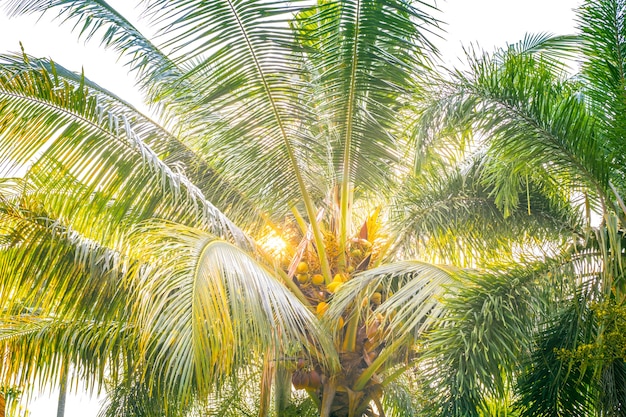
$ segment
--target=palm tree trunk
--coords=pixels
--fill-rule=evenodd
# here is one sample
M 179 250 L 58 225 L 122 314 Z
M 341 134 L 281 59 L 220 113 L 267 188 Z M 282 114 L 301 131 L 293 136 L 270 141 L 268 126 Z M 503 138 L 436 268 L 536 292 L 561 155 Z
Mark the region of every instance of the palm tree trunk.
M 64 417 L 65 413 L 66 397 L 67 392 L 68 372 L 67 368 L 64 363 L 61 368 L 60 385 L 57 410 L 57 417 Z
M 5 417 L 6 402 L 5 399 L 4 395 L 0 394 L 0 417 Z

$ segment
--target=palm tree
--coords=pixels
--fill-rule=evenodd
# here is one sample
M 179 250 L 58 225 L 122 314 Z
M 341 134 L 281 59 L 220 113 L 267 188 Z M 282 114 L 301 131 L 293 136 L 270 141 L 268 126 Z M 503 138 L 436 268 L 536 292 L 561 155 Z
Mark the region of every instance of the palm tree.
M 400 258 L 387 223 L 390 201 L 409 173 L 414 154 L 408 128 L 412 115 L 407 102 L 418 93 L 433 47 L 425 37 L 438 29 L 431 4 L 401 0 L 293 2 L 241 1 L 152 1 L 141 4 L 158 37 L 150 40 L 104 1 L 14 1 L 6 4 L 11 14 L 55 12 L 88 39 L 100 37 L 104 45 L 119 52 L 161 122 L 157 123 L 98 85 L 50 60 L 10 53 L 0 58 L 0 124 L 2 247 L 1 255 L 2 343 L 7 356 L 4 379 L 22 385 L 35 380 L 60 385 L 65 368 L 72 366 L 88 386 L 110 386 L 107 414 L 186 415 L 200 411 L 259 373 L 259 414 L 268 414 L 272 392 L 279 414 L 288 411 L 292 386 L 307 393 L 321 416 L 383 415 L 394 407 L 393 396 L 382 394 L 415 361 L 415 341 L 439 314 L 437 298 L 453 274 L 453 269 Z
M 517 247 L 513 267 L 495 264 L 476 278 L 447 303 L 445 319 L 426 341 L 425 369 L 434 414 L 459 416 L 498 415 L 512 412 L 521 416 L 625 416 L 626 345 L 622 336 L 624 321 L 624 230 L 626 218 L 624 170 L 624 79 L 625 5 L 622 0 L 585 1 L 577 11 L 580 34 L 574 37 L 529 36 L 522 42 L 491 54 L 468 51 L 469 69 L 451 72 L 450 77 L 437 83 L 423 117 L 423 132 L 464 138 L 471 146 L 476 158 L 458 174 L 469 184 L 467 197 L 487 192 L 500 210 L 509 217 L 520 216 L 519 208 L 541 212 L 546 206 L 566 204 L 580 215 L 569 222 L 560 222 L 562 242 L 544 235 L 534 246 Z M 454 237 L 456 241 L 476 248 L 487 234 L 483 226 Z M 416 208 L 406 211 L 415 213 L 428 203 L 415 191 L 404 198 Z M 404 234 L 415 240 L 424 219 L 419 219 Z M 569 59 L 580 63 L 580 72 L 572 77 L 565 65 Z M 511 233 L 543 236 L 520 224 Z M 445 208 L 467 210 L 468 203 Z M 543 198 L 533 195 L 539 189 Z

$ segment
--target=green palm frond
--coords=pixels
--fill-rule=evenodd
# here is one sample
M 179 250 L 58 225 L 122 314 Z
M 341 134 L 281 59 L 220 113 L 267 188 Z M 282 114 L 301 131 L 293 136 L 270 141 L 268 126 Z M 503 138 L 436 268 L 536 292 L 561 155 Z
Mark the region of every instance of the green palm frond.
M 600 392 L 599 403 L 604 415 L 610 416 L 621 417 L 625 415 L 624 406 L 626 399 L 625 385 L 626 383 L 626 365 L 623 359 L 618 359 L 606 364 L 602 372 L 600 384 Z
M 166 54 L 155 45 L 130 22 L 106 2 L 101 0 L 58 0 L 50 1 L 28 0 L 11 1 L 6 8 L 11 15 L 52 13 L 57 12 L 57 18 L 64 23 L 73 23 L 73 29 L 78 31 L 80 36 L 88 41 L 95 37 L 100 37 L 100 41 L 103 46 L 114 49 L 122 56 L 126 56 L 126 62 L 131 71 L 136 71 L 139 82 L 153 102 L 163 98 L 162 89 L 169 83 L 180 78 L 181 72 Z
M 544 265 L 526 269 L 475 276 L 458 283 L 453 293 L 444 299 L 444 315 L 435 330 L 428 335 L 421 364 L 424 368 L 428 390 L 436 409 L 436 415 L 449 416 L 478 416 L 487 405 L 486 397 L 505 398 L 510 394 L 510 376 L 517 368 L 519 359 L 529 348 L 537 315 L 542 311 L 540 302 L 542 289 L 538 281 Z
M 224 377 L 233 374 L 269 349 L 276 351 L 275 358 L 303 351 L 312 356 L 326 369 L 333 373 L 337 366 L 337 356 L 332 342 L 310 310 L 304 305 L 260 264 L 236 247 L 197 230 L 174 225 L 163 226 L 151 225 L 135 235 L 134 248 L 148 265 L 137 271 L 135 313 L 143 333 L 147 359 L 165 387 L 173 387 L 174 394 L 188 400 L 194 390 L 205 393 L 222 383 Z
M 624 4 L 618 0 L 608 0 L 599 2 L 589 1 L 584 1 L 578 10 L 578 27 L 581 33 L 583 57 L 582 64 L 582 77 L 586 82 L 586 94 L 596 117 L 600 122 L 602 139 L 607 142 L 607 150 L 612 169 L 616 172 L 612 179 L 617 185 L 622 197 L 626 189 L 626 185 L 623 181 L 626 162 L 624 155 L 626 150 L 622 139 L 626 131 L 626 119 L 624 115 L 626 110 L 626 97 L 623 87 L 626 81 L 626 58 L 624 54 L 626 29 L 624 27 Z
M 419 392 L 420 386 L 414 381 L 402 379 L 385 385 L 384 390 L 383 404 L 385 411 L 385 415 L 392 417 L 416 417 L 423 414 L 423 404 L 419 403 L 421 392 Z
M 364 340 L 358 340 L 361 334 L 366 340 L 371 338 L 363 335 L 369 332 L 384 336 L 385 343 L 373 342 L 383 349 L 377 352 L 374 359 L 357 379 L 352 389 L 356 391 L 362 390 L 376 372 L 402 357 L 412 358 L 415 354 L 411 350 L 416 342 L 436 321 L 443 312 L 440 298 L 445 294 L 446 286 L 452 282 L 455 272 L 453 268 L 437 266 L 416 261 L 405 261 L 385 265 L 360 273 L 344 284 L 335 294 L 328 310 L 323 317 L 328 327 L 332 328 L 342 315 L 348 313 L 347 318 L 350 328 L 351 322 L 364 324 L 354 334 L 356 346 L 365 349 Z M 375 312 L 370 307 L 370 300 L 377 297 Z M 349 329 L 346 338 L 351 337 Z
M 298 71 L 290 62 L 295 45 L 287 20 L 297 9 L 294 5 L 260 1 L 240 2 L 221 0 L 208 3 L 199 1 L 183 2 L 152 1 L 147 4 L 147 12 L 161 28 L 164 47 L 172 51 L 172 59 L 186 71 L 179 81 L 172 84 L 170 93 L 175 100 L 174 111 L 185 118 L 181 120 L 188 129 L 202 132 L 202 136 L 196 139 L 196 147 L 223 162 L 227 174 L 248 185 L 247 194 L 255 196 L 269 192 L 274 193 L 277 207 L 298 199 L 298 193 L 307 194 L 299 162 L 296 158 L 296 148 L 304 141 L 308 140 L 298 128 L 300 120 L 306 117 L 306 110 L 297 102 L 299 83 Z M 195 88 L 192 96 L 180 96 L 188 92 L 178 89 L 178 82 L 190 82 Z M 287 165 L 276 165 L 276 161 L 288 161 Z M 307 208 L 308 215 L 314 218 L 314 211 Z M 207 125 L 207 119 L 214 122 Z
M 569 194 L 559 190 L 549 189 L 541 178 L 536 178 L 534 174 L 519 177 L 515 189 L 518 194 L 514 206 L 505 214 L 498 202 L 494 188 L 483 173 L 505 168 L 498 165 L 496 169 L 491 166 L 495 161 L 477 155 L 474 159 L 465 162 L 468 166 L 424 172 L 419 176 L 409 177 L 396 197 L 391 215 L 399 245 L 404 253 L 412 253 L 426 259 L 444 259 L 452 261 L 456 265 L 469 265 L 512 257 L 514 251 L 519 252 L 524 245 L 543 247 L 544 252 L 548 250 L 548 244 L 558 248 L 564 240 L 576 235 L 583 226 L 580 212 L 572 209 Z
M 183 172 L 202 192 L 208 200 L 222 211 L 237 224 L 253 230 L 263 224 L 262 215 L 253 204 L 243 196 L 243 192 L 235 188 L 233 184 L 226 182 L 213 168 L 170 132 L 142 114 L 122 99 L 89 80 L 82 74 L 78 74 L 68 70 L 59 64 L 46 59 L 40 59 L 24 55 L 1 55 L 0 60 L 0 66 L 6 71 L 12 73 L 32 72 L 43 71 L 53 75 L 60 82 L 67 82 L 78 88 L 84 85 L 96 99 L 102 114 L 108 113 L 128 118 L 133 130 L 146 144 L 165 164 Z
M 376 308 L 376 312 L 388 318 L 381 325 L 389 331 L 389 339 L 396 339 L 417 338 L 431 325 L 441 313 L 440 306 L 440 297 L 444 294 L 447 285 L 452 284 L 456 269 L 449 267 L 437 266 L 417 261 L 405 261 L 386 264 L 359 274 L 349 281 L 345 283 L 335 295 L 325 316 L 329 323 L 335 323 L 344 312 L 349 311 L 352 316 L 359 316 L 369 311 L 369 303 L 363 303 L 364 298 L 369 300 L 376 291 L 383 295 L 382 303 Z M 368 321 L 374 321 L 377 317 L 370 311 Z
M 312 67 L 312 83 L 323 124 L 328 133 L 331 156 L 337 183 L 341 185 L 340 200 L 342 218 L 347 219 L 340 226 L 340 241 L 344 241 L 349 231 L 347 215 L 353 189 L 361 188 L 381 190 L 381 183 L 397 174 L 390 167 L 397 165 L 401 156 L 398 150 L 398 113 L 403 104 L 403 97 L 417 88 L 417 70 L 425 64 L 424 51 L 435 49 L 423 36 L 430 31 L 436 30 L 436 22 L 425 10 L 432 6 L 421 2 L 417 4 L 400 0 L 381 2 L 366 0 L 321 2 L 315 12 L 302 17 L 301 27 L 309 29 L 311 51 L 307 57 Z
M 109 248 L 76 232 L 58 220 L 23 206 L 15 206 L 5 203 L 0 209 L 6 243 L 0 252 L 0 267 L 3 277 L 0 287 L 2 309 L 9 311 L 24 306 L 42 313 L 80 319 L 86 317 L 103 319 L 118 317 L 119 307 L 124 305 L 123 284 L 125 276 L 132 263 L 118 248 Z M 113 243 L 114 239 L 109 239 L 109 243 Z
M 511 185 L 510 178 L 527 175 L 529 169 L 536 175 L 541 175 L 569 190 L 583 188 L 592 191 L 598 205 L 606 201 L 608 172 L 607 154 L 596 128 L 596 122 L 580 95 L 581 89 L 580 84 L 563 79 L 553 66 L 532 55 L 509 53 L 494 60 L 489 55 L 471 58 L 471 70 L 467 73 L 456 72 L 453 83 L 438 86 L 446 91 L 424 114 L 430 116 L 423 121 L 428 126 L 439 126 L 458 129 L 473 129 L 489 148 L 487 156 L 507 165 L 508 171 L 496 170 L 490 176 L 500 206 L 506 211 L 511 208 L 518 193 Z
M 517 404 L 522 416 L 557 416 L 594 415 L 594 408 L 598 392 L 594 385 L 592 368 L 581 368 L 571 363 L 569 359 L 558 355 L 563 350 L 575 350 L 579 345 L 590 341 L 595 331 L 592 314 L 584 304 L 572 302 L 551 320 L 540 333 L 533 349 L 530 361 L 526 364 L 517 386 L 519 397 Z
M 68 178 L 74 178 L 74 182 L 82 185 L 82 190 L 74 194 L 68 192 L 56 205 L 63 216 L 76 217 L 73 213 L 98 194 L 107 196 L 100 201 L 109 200 L 118 216 L 122 218 L 127 214 L 146 212 L 150 215 L 155 212 L 178 221 L 198 221 L 213 232 L 246 246 L 250 245 L 248 237 L 206 199 L 202 191 L 182 173 L 165 164 L 143 140 L 140 134 L 161 133 L 162 129 L 153 124 L 147 133 L 145 119 L 137 131 L 125 113 L 115 113 L 99 104 L 99 95 L 93 94 L 81 83 L 77 85 L 60 79 L 53 66 L 48 70 L 42 66 L 30 69 L 16 67 L 13 60 L 0 74 L 0 118 L 3 123 L 0 132 L 3 139 L 0 149 L 2 153 L 3 173 L 30 164 L 29 178 L 42 186 L 38 191 L 44 202 L 50 193 L 68 184 Z
M 561 35 L 557 36 L 547 33 L 537 33 L 533 34 L 527 33 L 522 40 L 509 46 L 508 49 L 496 53 L 496 57 L 500 52 L 505 61 L 507 53 L 513 53 L 517 55 L 527 55 L 539 57 L 543 60 L 553 64 L 557 70 L 562 68 L 564 59 L 574 59 L 579 58 L 580 52 L 581 38 L 576 35 Z
M 163 397 L 153 395 L 152 391 L 146 384 L 139 380 L 123 381 L 111 389 L 107 391 L 107 396 L 105 402 L 99 412 L 97 417 L 113 417 L 117 416 L 136 417 L 150 417 L 154 416 L 163 417 L 182 417 L 191 415 L 190 411 L 193 407 L 186 407 L 179 404 L 172 398 L 167 399 Z
M 119 371 L 123 369 L 124 359 L 133 358 L 134 351 L 130 348 L 137 340 L 135 330 L 122 322 L 106 321 L 64 320 L 49 316 L 25 313 L 0 320 L 0 346 L 3 350 L 5 358 L 1 374 L 4 381 L 9 381 L 20 386 L 27 386 L 36 382 L 41 387 L 58 384 L 62 367 L 71 364 L 76 368 L 72 378 L 82 381 L 87 387 L 102 386 L 108 378 L 117 378 Z M 133 362 L 125 365 L 134 366 Z

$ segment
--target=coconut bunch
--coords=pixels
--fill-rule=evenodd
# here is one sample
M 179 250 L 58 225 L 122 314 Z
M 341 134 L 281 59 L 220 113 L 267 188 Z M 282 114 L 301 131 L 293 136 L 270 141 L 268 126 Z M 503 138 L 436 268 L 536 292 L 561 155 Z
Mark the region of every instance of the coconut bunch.
M 291 261 L 288 272 L 291 278 L 310 302 L 319 318 L 323 318 L 333 301 L 333 297 L 346 283 L 359 273 L 378 265 L 389 248 L 389 241 L 381 226 L 378 209 L 367 217 L 359 231 L 350 237 L 345 254 L 345 267 L 340 267 L 338 237 L 330 227 L 325 228 L 324 237 L 326 252 L 333 276 L 329 283 L 325 282 L 316 250 L 311 242 L 300 243 L 300 250 L 296 258 Z M 351 374 L 355 377 L 375 359 L 384 345 L 383 325 L 385 318 L 375 310 L 391 294 L 390 290 L 380 286 L 372 295 L 362 300 L 361 310 L 364 314 L 357 328 L 357 351 L 340 353 L 343 370 L 342 374 L 349 378 Z M 292 365 L 292 382 L 295 389 L 304 389 L 310 391 L 318 390 L 326 378 L 321 368 L 309 358 L 298 358 Z M 334 329 L 329 329 L 337 335 L 336 343 L 341 352 L 345 331 L 348 310 L 344 315 L 338 318 Z

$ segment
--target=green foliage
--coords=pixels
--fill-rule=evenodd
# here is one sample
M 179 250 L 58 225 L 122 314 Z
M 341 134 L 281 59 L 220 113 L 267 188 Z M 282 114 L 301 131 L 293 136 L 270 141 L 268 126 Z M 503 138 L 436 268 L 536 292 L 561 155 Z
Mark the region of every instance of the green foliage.
M 505 399 L 513 382 L 511 375 L 517 368 L 519 359 L 528 350 L 532 336 L 533 324 L 542 309 L 540 294 L 542 290 L 538 284 L 544 265 L 529 266 L 525 269 L 505 270 L 487 275 L 469 276 L 455 284 L 453 294 L 444 300 L 445 312 L 438 327 L 429 334 L 424 349 L 423 365 L 425 369 L 427 391 L 431 397 L 433 415 L 450 416 L 478 416 L 487 411 L 491 405 L 489 398 Z
M 581 36 L 532 35 L 491 55 L 468 51 L 469 69 L 440 76 L 431 71 L 434 49 L 428 38 L 439 30 L 432 3 L 408 0 L 276 1 L 189 0 L 140 2 L 156 37 L 149 38 L 102 0 L 16 0 L 6 4 L 11 14 L 55 12 L 86 40 L 98 40 L 119 53 L 160 119 L 157 123 L 87 78 L 51 61 L 22 55 L 0 55 L 0 347 L 5 353 L 1 378 L 5 384 L 56 383 L 68 363 L 89 386 L 108 384 L 108 399 L 101 416 L 285 415 L 496 416 L 623 415 L 625 402 L 624 279 L 625 179 L 624 6 L 621 0 L 585 1 L 578 12 Z M 276 261 L 258 244 L 282 233 L 285 250 Z M 307 396 L 290 394 L 289 373 L 306 375 Z M 575 57 L 583 63 L 580 76 L 570 77 L 562 60 Z M 300 281 L 292 277 L 302 261 L 308 267 Z M 313 269 L 323 275 L 316 284 L 310 282 Z
M 590 310 L 577 302 L 571 302 L 561 312 L 557 313 L 538 335 L 530 360 L 526 365 L 518 384 L 519 396 L 518 405 L 522 416 L 549 416 L 594 415 L 594 408 L 597 392 L 594 383 L 592 367 L 579 367 L 562 353 L 572 349 L 576 350 L 594 337 L 596 329 Z

